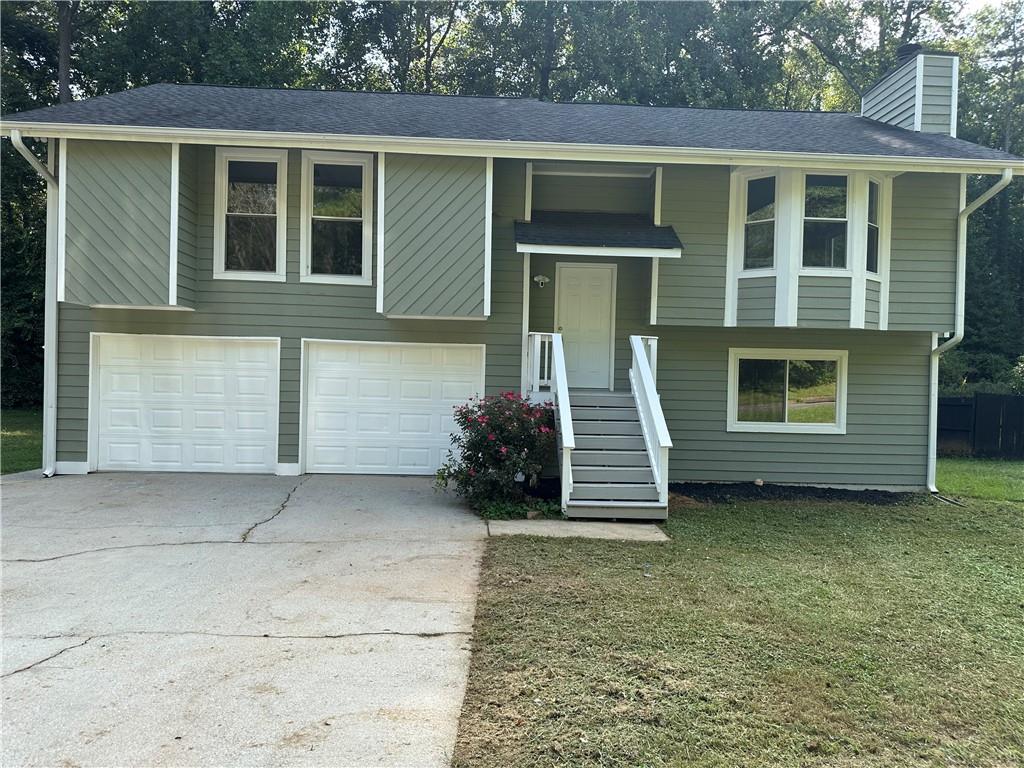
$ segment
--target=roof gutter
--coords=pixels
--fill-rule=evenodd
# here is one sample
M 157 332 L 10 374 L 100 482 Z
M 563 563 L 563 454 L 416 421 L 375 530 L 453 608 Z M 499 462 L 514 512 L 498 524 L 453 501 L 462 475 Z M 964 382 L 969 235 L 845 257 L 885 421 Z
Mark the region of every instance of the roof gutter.
M 313 149 L 341 149 L 370 152 L 396 152 L 483 157 L 499 157 L 541 160 L 585 160 L 601 162 L 683 163 L 869 170 L 994 174 L 1009 166 L 1024 174 L 1024 161 L 923 157 L 919 156 L 861 155 L 822 153 L 628 145 L 578 144 L 551 142 L 438 138 L 268 131 L 247 131 L 146 126 L 10 122 L 0 124 L 0 136 L 17 130 L 24 135 L 79 139 L 193 143 L 229 146 L 303 146 Z
M 12 144 L 15 148 L 29 163 L 38 174 L 50 184 L 57 184 L 56 178 L 53 175 L 39 159 L 27 147 L 23 141 L 21 131 L 17 129 L 10 129 L 10 136 Z
M 929 447 L 927 473 L 927 483 L 929 491 L 937 494 L 936 477 L 937 422 L 938 394 L 938 366 L 940 356 L 960 344 L 964 337 L 965 325 L 965 304 L 967 225 L 968 217 L 1011 183 L 1014 171 L 1012 167 L 1005 167 L 998 181 L 969 204 L 966 204 L 966 174 L 961 177 L 960 208 L 957 220 L 957 242 L 955 288 L 955 318 L 953 335 L 939 344 L 936 334 L 930 356 L 930 394 L 929 419 Z

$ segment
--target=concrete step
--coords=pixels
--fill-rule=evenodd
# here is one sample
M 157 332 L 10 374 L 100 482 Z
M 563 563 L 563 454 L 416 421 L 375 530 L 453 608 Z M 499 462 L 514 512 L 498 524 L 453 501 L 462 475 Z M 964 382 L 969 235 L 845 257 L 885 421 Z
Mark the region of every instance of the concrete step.
M 573 419 L 573 430 L 575 435 L 610 435 L 642 436 L 641 427 L 639 421 L 605 421 L 583 420 L 577 421 Z
M 598 434 L 592 435 L 575 433 L 576 451 L 589 450 L 634 451 L 638 450 L 646 452 L 646 446 L 642 436 L 628 435 L 602 435 Z
M 578 483 L 610 483 L 614 484 L 627 483 L 637 483 L 650 484 L 654 482 L 653 474 L 649 466 L 608 466 L 578 465 L 573 464 L 572 471 L 574 486 Z
M 635 407 L 635 401 L 631 393 L 574 391 L 570 390 L 570 405 L 574 409 L 578 406 L 625 407 Z
M 667 520 L 667 507 L 657 502 L 609 502 L 569 501 L 565 513 L 566 517 L 575 518 L 619 519 L 642 520 Z
M 646 450 L 599 450 L 581 449 L 577 447 L 571 454 L 572 465 L 589 466 L 616 466 L 649 467 L 649 458 Z
M 617 421 L 638 421 L 639 417 L 635 407 L 613 407 L 579 406 L 572 404 L 571 413 L 573 421 L 582 420 Z
M 658 501 L 658 488 L 652 483 L 637 484 L 600 482 L 574 482 L 569 500 L 629 501 Z

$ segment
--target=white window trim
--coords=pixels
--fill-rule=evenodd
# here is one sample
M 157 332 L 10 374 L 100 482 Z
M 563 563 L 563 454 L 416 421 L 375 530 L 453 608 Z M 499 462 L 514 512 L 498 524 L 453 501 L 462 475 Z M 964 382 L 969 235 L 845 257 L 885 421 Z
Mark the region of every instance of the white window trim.
M 355 153 L 320 151 L 303 151 L 301 165 L 300 224 L 300 281 L 308 283 L 358 285 L 367 286 L 372 284 L 372 253 L 374 236 L 373 221 L 373 180 L 374 172 L 372 155 Z M 316 274 L 311 271 L 313 172 L 313 165 L 335 165 L 360 167 L 362 171 L 362 256 L 361 273 L 357 275 L 340 275 Z
M 745 168 L 733 167 L 730 176 L 730 187 L 726 266 L 726 293 L 724 305 L 724 326 L 733 327 L 737 325 L 738 291 L 738 282 L 741 277 L 765 277 L 777 275 L 780 259 L 780 254 L 785 253 L 780 249 L 779 202 L 781 189 L 778 168 L 765 167 Z M 749 270 L 744 270 L 744 256 L 746 213 L 747 185 L 751 179 L 776 176 L 775 248 L 772 267 Z
M 792 349 L 746 348 L 730 348 L 728 363 L 727 431 L 732 432 L 832 434 L 846 434 L 847 387 L 848 381 L 848 350 Z M 742 422 L 738 421 L 738 383 L 739 363 L 741 359 L 836 361 L 837 366 L 836 409 L 836 424 Z
M 217 147 L 216 154 L 214 217 L 213 272 L 214 279 L 282 282 L 286 280 L 287 219 L 287 171 L 288 149 L 231 148 Z M 229 161 L 275 162 L 277 168 L 276 199 L 276 268 L 274 272 L 225 270 L 225 242 L 228 186 L 227 173 Z
M 851 243 L 853 213 L 856 209 L 854 198 L 857 191 L 853 173 L 847 172 L 828 172 L 806 171 L 800 174 L 801 184 L 800 200 L 799 239 L 795 255 L 800 274 L 811 276 L 852 276 L 852 261 L 854 250 Z M 846 240 L 845 267 L 808 267 L 803 264 L 804 226 L 807 221 L 818 222 L 835 222 L 846 221 Z M 828 176 L 843 176 L 846 180 L 846 199 L 845 218 L 807 217 L 806 212 L 806 201 L 807 179 L 809 175 Z

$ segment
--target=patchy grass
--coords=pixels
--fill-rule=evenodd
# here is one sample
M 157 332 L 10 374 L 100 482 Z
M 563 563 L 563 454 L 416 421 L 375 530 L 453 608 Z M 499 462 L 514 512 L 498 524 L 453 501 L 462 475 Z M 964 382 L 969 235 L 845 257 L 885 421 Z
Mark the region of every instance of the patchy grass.
M 982 766 L 1024 764 L 1024 546 L 1024 517 L 1020 504 L 970 500 L 966 509 L 921 496 L 886 506 L 816 499 L 703 504 L 676 497 L 666 527 L 673 540 L 665 545 L 508 537 L 489 539 L 484 559 L 470 675 L 455 754 L 455 766 Z
M 936 485 L 943 494 L 959 497 L 1024 502 L 1024 462 L 1004 460 L 961 458 L 939 458 L 937 462 L 936 475 Z
M 42 436 L 42 415 L 39 409 L 4 409 L 0 414 L 0 473 L 4 474 L 39 468 L 41 464 Z

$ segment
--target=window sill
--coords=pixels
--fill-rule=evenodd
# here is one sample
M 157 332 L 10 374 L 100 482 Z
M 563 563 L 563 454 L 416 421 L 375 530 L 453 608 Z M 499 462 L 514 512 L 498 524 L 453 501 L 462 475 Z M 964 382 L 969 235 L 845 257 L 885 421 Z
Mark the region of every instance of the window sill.
M 230 271 L 216 272 L 213 273 L 213 279 L 224 280 L 251 281 L 258 282 L 286 282 L 286 274 L 274 273 L 235 271 Z
M 359 275 L 322 275 L 304 274 L 299 277 L 301 283 L 318 284 L 363 286 L 366 287 L 372 286 L 372 279 Z
M 777 270 L 774 268 L 752 269 L 747 269 L 743 270 L 738 273 L 738 278 L 742 279 L 745 278 L 772 277 L 777 276 Z
M 760 423 L 730 422 L 727 427 L 727 432 L 746 433 L 800 434 L 819 434 L 846 435 L 846 427 L 834 424 L 796 424 Z
M 844 277 L 852 277 L 852 270 L 848 268 L 834 268 L 812 267 L 800 267 L 799 272 L 800 276 Z

